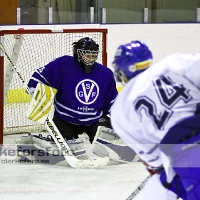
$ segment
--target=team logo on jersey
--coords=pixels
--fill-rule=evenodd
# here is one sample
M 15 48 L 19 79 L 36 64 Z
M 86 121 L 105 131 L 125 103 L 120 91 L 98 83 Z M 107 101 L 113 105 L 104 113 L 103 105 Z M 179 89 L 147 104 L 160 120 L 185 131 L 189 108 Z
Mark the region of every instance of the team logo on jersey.
M 87 79 L 85 79 L 83 80 L 77 84 L 75 91 L 76 96 L 78 100 L 82 103 L 86 105 L 92 104 L 97 98 L 99 94 L 99 87 L 96 82 L 92 81 L 94 80 Z

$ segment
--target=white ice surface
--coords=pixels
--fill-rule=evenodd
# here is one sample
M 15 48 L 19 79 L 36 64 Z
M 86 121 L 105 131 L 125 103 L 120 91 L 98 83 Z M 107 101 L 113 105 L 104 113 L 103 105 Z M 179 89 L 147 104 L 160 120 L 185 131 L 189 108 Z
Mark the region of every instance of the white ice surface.
M 0 200 L 73 200 L 125 200 L 146 177 L 148 174 L 141 163 L 123 164 L 109 163 L 109 165 L 105 167 L 94 169 L 74 169 L 68 166 L 64 167 L 41 164 L 23 164 L 11 163 L 3 164 L 1 160 L 12 160 L 13 158 L 2 156 L 0 158 Z M 4 143 L 13 144 L 14 136 L 6 136 L 4 139 Z M 143 200 L 141 191 L 133 200 Z

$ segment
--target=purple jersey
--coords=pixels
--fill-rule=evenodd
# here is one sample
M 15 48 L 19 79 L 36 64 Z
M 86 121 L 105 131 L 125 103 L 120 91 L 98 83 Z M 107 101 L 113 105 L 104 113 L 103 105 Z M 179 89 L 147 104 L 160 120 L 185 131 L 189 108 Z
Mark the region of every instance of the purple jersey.
M 28 86 L 33 93 L 38 82 L 42 83 L 57 89 L 58 91 L 56 95 L 54 103 L 55 109 L 55 115 L 61 119 L 68 122 L 75 124 L 84 125 L 90 125 L 96 122 L 104 115 L 109 114 L 110 108 L 115 99 L 117 95 L 116 84 L 114 79 L 113 72 L 108 68 L 98 63 L 95 63 L 92 70 L 90 74 L 86 74 L 81 68 L 80 63 L 71 56 L 64 56 L 56 59 L 45 66 L 38 69 L 34 72 L 28 84 Z

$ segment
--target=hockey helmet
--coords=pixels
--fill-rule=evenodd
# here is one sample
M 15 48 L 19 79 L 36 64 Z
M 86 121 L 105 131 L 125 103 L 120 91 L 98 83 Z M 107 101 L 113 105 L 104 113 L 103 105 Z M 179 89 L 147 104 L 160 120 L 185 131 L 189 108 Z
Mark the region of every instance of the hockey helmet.
M 85 73 L 90 73 L 92 69 L 92 67 L 96 61 L 98 56 L 99 50 L 99 46 L 95 41 L 88 37 L 85 37 L 81 39 L 77 42 L 74 42 L 73 45 L 73 52 L 74 58 L 78 60 Z
M 145 70 L 150 66 L 151 66 L 153 57 L 151 52 L 147 46 L 143 43 L 139 41 L 132 41 L 132 42 L 122 45 L 119 46 L 115 55 L 114 60 L 112 64 L 114 68 L 114 72 L 115 74 L 116 80 L 123 83 L 127 83 L 128 81 L 129 80 L 139 74 Z

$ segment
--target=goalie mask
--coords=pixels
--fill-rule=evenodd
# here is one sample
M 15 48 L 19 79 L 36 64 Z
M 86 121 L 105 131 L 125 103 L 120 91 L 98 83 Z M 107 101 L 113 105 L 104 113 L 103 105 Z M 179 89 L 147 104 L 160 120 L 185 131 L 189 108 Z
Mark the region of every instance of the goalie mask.
M 74 58 L 78 60 L 81 65 L 81 66 L 85 73 L 90 73 L 94 64 L 96 61 L 98 56 L 99 50 L 99 46 L 95 41 L 88 37 L 86 37 L 81 39 L 77 42 L 75 42 L 71 45 L 73 45 L 73 50 Z
M 132 78 L 139 74 L 151 66 L 153 57 L 151 52 L 145 44 L 140 42 L 141 41 L 133 41 L 129 43 L 124 45 L 120 45 L 118 48 L 114 58 L 113 64 L 116 80 L 125 84 L 126 83 Z

